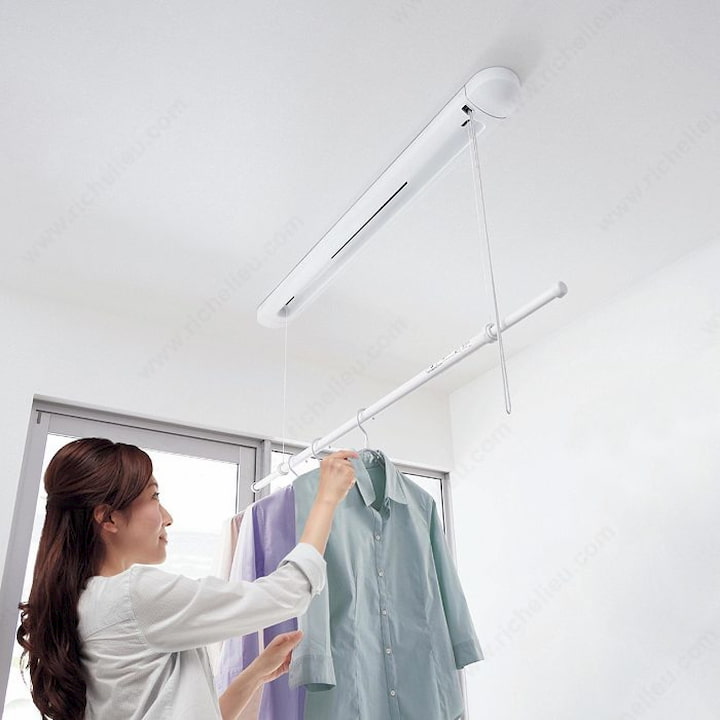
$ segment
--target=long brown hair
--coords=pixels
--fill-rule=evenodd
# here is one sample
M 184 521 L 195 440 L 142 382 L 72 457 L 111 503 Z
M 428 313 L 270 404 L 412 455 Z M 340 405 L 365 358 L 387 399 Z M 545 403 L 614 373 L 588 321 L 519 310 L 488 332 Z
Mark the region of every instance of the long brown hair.
M 16 635 L 30 673 L 32 698 L 42 717 L 54 720 L 81 720 L 84 716 L 86 700 L 86 679 L 82 663 L 82 648 L 78 630 L 78 600 L 90 577 L 97 573 L 104 554 L 104 547 L 93 512 L 97 506 L 107 505 L 110 511 L 124 509 L 144 490 L 152 475 L 152 462 L 147 454 L 135 446 L 98 438 L 86 438 L 73 441 L 61 448 L 50 461 L 43 479 L 48 499 L 28 602 L 20 604 L 21 621 Z

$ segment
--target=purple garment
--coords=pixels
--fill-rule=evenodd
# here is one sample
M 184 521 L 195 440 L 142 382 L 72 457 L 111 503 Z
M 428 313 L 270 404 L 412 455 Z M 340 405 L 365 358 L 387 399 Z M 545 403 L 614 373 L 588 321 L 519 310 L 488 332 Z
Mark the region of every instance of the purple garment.
M 234 556 L 230 578 L 252 581 L 272 573 L 283 559 L 296 545 L 295 505 L 294 490 L 291 485 L 255 502 L 246 512 L 242 522 L 252 522 L 252 542 L 248 542 L 241 550 L 241 556 Z M 289 688 L 287 673 L 263 687 L 258 720 L 304 720 L 305 688 Z M 218 672 L 215 679 L 217 693 L 221 695 L 235 676 L 259 655 L 258 633 L 252 633 L 242 637 L 232 638 L 224 643 Z M 265 647 L 276 635 L 297 630 L 297 619 L 291 619 L 265 629 L 263 633 Z
M 296 545 L 295 504 L 293 486 L 290 485 L 262 499 L 253 505 L 255 578 L 263 577 L 274 571 L 280 562 Z M 287 673 L 264 686 L 258 720 L 304 720 L 305 688 L 289 688 Z M 280 634 L 297 630 L 297 619 L 293 618 L 264 629 L 264 645 L 267 646 L 273 638 Z M 257 637 L 255 634 L 255 655 L 250 657 L 251 642 L 243 646 L 243 660 L 245 664 L 257 656 Z

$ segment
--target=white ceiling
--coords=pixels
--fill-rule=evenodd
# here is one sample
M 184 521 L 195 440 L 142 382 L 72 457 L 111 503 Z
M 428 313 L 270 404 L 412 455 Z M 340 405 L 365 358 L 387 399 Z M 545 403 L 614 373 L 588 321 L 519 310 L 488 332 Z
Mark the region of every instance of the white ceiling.
M 11 289 L 137 316 L 163 318 L 169 334 L 201 316 L 196 332 L 233 333 L 245 337 L 249 351 L 266 348 L 282 362 L 283 331 L 258 326 L 255 307 L 475 71 L 495 64 L 513 68 L 524 84 L 521 110 L 481 143 L 487 210 L 501 313 L 509 313 L 561 279 L 570 292 L 507 333 L 505 350 L 511 355 L 608 300 L 680 256 L 718 237 L 720 172 L 719 6 L 712 0 L 612 0 L 596 3 L 537 0 L 334 2 L 192 2 L 7 0 L 0 9 L 2 245 L 0 284 Z M 471 192 L 469 156 L 463 156 L 411 206 L 381 232 L 328 291 L 288 328 L 289 358 L 348 365 L 365 357 L 367 374 L 402 382 L 479 332 L 491 318 Z M 433 382 L 437 389 L 450 390 L 497 363 L 496 348 L 486 348 Z M 366 354 L 404 318 L 405 329 L 373 360 Z M 275 254 L 267 252 L 273 239 L 283 241 Z M 219 298 L 211 311 L 201 312 L 212 297 Z

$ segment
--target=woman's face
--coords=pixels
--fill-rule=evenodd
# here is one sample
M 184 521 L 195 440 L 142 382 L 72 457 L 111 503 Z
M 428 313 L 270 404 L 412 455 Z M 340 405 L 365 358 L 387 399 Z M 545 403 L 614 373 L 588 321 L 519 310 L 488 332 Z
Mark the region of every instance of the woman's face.
M 130 563 L 153 564 L 162 563 L 166 557 L 167 534 L 166 527 L 172 523 L 172 517 L 161 504 L 159 498 L 159 487 L 153 475 L 141 494 L 125 510 L 112 512 L 113 521 L 119 529 L 115 539 L 119 551 Z

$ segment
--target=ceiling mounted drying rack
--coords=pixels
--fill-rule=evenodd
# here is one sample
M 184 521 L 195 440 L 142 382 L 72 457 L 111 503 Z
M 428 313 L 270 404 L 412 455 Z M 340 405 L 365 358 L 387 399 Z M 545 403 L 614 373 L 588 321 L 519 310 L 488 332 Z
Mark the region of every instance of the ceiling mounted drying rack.
M 315 456 L 322 450 L 329 447 L 336 440 L 360 426 L 362 422 L 377 415 L 400 399 L 412 392 L 480 348 L 497 340 L 496 323 L 489 323 L 484 330 L 383 397 L 372 405 L 361 411 L 331 432 L 313 442 L 311 446 L 293 456 L 279 466 L 277 470 L 251 485 L 253 491 L 257 492 L 268 485 L 274 480 L 285 475 L 307 459 Z M 500 333 L 516 324 L 553 300 L 564 296 L 567 292 L 567 286 L 562 281 L 553 286 L 530 302 L 504 318 L 500 325 Z
M 330 447 L 334 441 L 356 428 L 364 432 L 362 422 L 375 416 L 402 398 L 483 346 L 497 341 L 503 378 L 506 412 L 510 415 L 511 407 L 502 337 L 504 331 L 553 300 L 567 294 L 566 284 L 561 281 L 501 321 L 493 272 L 477 141 L 512 114 L 520 101 L 520 82 L 516 74 L 508 68 L 492 67 L 480 71 L 472 77 L 386 170 L 332 227 L 258 307 L 258 322 L 269 327 L 285 326 L 287 355 L 287 324 L 317 297 L 348 260 L 364 246 L 375 231 L 420 193 L 466 146 L 470 149 L 478 231 L 485 242 L 495 322 L 486 324 L 484 330 L 386 395 L 369 407 L 358 410 L 356 415 L 280 465 L 277 469 L 251 486 L 256 493 L 276 479 L 285 475 L 307 459 Z

